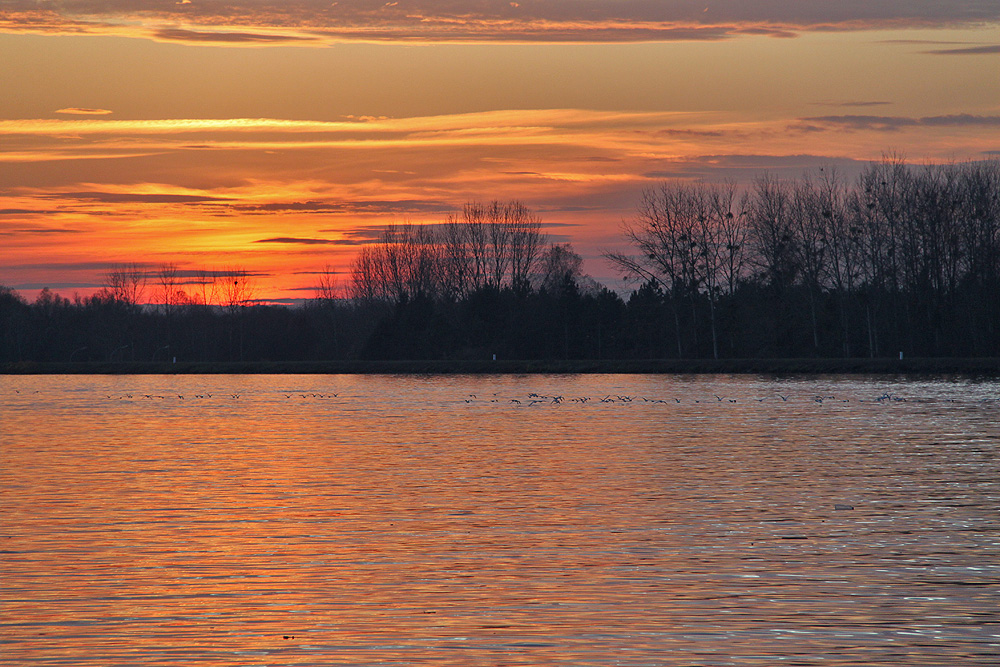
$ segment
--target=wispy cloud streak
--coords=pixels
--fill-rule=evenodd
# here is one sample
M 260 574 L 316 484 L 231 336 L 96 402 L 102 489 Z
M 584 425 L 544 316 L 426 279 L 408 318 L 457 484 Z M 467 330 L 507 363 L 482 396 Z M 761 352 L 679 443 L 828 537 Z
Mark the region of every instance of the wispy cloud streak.
M 303 245 L 359 245 L 359 242 L 347 239 L 342 239 L 338 240 L 332 239 L 308 238 L 282 237 L 276 237 L 256 240 L 254 243 L 286 244 Z
M 802 118 L 805 123 L 812 123 L 832 127 L 838 127 L 856 130 L 895 131 L 905 128 L 920 127 L 1000 127 L 1000 116 L 992 116 L 965 114 L 947 115 L 922 117 L 918 118 L 895 116 L 855 115 L 823 116 Z
M 58 110 L 54 113 L 74 115 L 107 115 L 113 113 L 111 110 L 92 108 L 63 108 Z
M 996 55 L 1000 54 L 1000 44 L 988 45 L 947 49 L 931 50 L 925 52 L 936 55 Z
M 486 41 L 545 42 L 620 42 L 724 39 L 749 34 L 785 37 L 809 30 L 860 30 L 876 28 L 933 27 L 976 24 L 1000 21 L 1000 10 L 995 3 L 961 0 L 944 3 L 927 0 L 884 0 L 877 2 L 858 0 L 779 0 L 751 2 L 744 0 L 714 0 L 710 3 L 687 0 L 623 0 L 615 3 L 602 0 L 402 0 L 386 3 L 363 0 L 291 0 L 279 2 L 201 0 L 176 4 L 153 0 L 63 0 L 57 5 L 26 0 L 9 0 L 9 9 L 0 20 L 0 30 L 68 34 L 123 34 L 167 41 L 232 45 L 307 44 L 317 40 L 473 42 Z
M 890 130 L 896 146 L 920 146 L 920 160 L 975 156 L 1000 145 L 1000 117 L 988 114 L 890 115 L 832 115 L 750 120 L 736 113 L 619 112 L 572 109 L 530 109 L 360 120 L 206 119 L 125 120 L 104 118 L 0 120 L 0 143 L 23 156 L 16 169 L 0 169 L 0 191 L 4 196 L 0 228 L 8 261 L 23 268 L 0 265 L 0 283 L 35 284 L 61 269 L 41 266 L 96 266 L 95 260 L 177 262 L 182 270 L 238 263 L 272 276 L 274 294 L 294 288 L 293 272 L 330 265 L 344 272 L 359 245 L 370 242 L 391 223 L 439 224 L 470 200 L 518 197 L 539 213 L 553 239 L 573 241 L 584 253 L 595 256 L 616 239 L 619 220 L 631 214 L 640 191 L 664 179 L 694 181 L 728 178 L 745 181 L 764 170 L 792 177 L 813 166 L 838 165 L 848 172 L 867 159 L 878 158 Z M 78 164 L 67 158 L 52 168 L 51 155 L 89 157 Z M 99 281 L 100 270 L 80 268 L 80 274 Z

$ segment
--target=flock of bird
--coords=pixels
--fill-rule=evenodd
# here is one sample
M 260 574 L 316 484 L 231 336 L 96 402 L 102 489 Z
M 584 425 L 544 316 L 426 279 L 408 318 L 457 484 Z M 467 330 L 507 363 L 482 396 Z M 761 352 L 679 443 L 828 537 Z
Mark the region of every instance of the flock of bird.
M 586 396 L 572 397 L 568 398 L 562 395 L 550 395 L 530 393 L 524 398 L 499 399 L 494 397 L 487 400 L 492 403 L 508 402 L 513 405 L 528 407 L 543 404 L 561 404 L 565 402 L 583 404 L 591 402 L 605 404 L 628 404 L 635 403 L 658 404 L 707 403 L 738 403 L 741 399 L 725 397 L 712 393 L 712 399 L 692 398 L 683 399 L 676 397 L 669 399 L 630 395 L 608 394 L 600 398 Z M 907 398 L 886 392 L 877 397 L 868 399 L 855 399 L 860 403 L 870 402 L 877 403 L 906 402 Z M 810 395 L 806 400 L 820 404 L 827 402 L 851 403 L 851 399 L 826 394 Z M 751 399 L 742 399 L 746 402 L 763 403 L 767 401 L 778 402 L 788 402 L 791 396 L 782 394 Z M 477 394 L 469 394 L 464 400 L 465 404 L 479 402 Z M 955 399 L 945 399 L 953 403 Z
M 177 400 L 194 399 L 211 399 L 217 397 L 211 393 L 193 394 L 194 395 L 172 394 L 167 395 L 155 394 L 141 394 L 135 395 L 131 393 L 118 394 L 120 395 L 108 394 L 105 396 L 109 399 L 125 400 L 140 399 L 152 400 L 157 399 L 159 400 L 176 398 Z M 242 394 L 232 393 L 231 394 L 219 395 L 219 399 L 227 397 L 234 399 L 240 398 Z
M 867 398 L 854 398 L 840 397 L 830 394 L 814 394 L 799 396 L 777 393 L 762 397 L 726 397 L 714 393 L 709 397 L 695 398 L 691 396 L 664 398 L 622 394 L 607 394 L 602 397 L 581 396 L 571 397 L 555 394 L 542 394 L 533 392 L 523 396 L 508 398 L 495 393 L 481 399 L 477 394 L 468 394 L 462 399 L 466 404 L 481 403 L 505 404 L 518 407 L 530 407 L 540 405 L 557 405 L 565 403 L 584 404 L 675 404 L 724 403 L 728 404 L 777 402 L 781 403 L 805 401 L 818 404 L 829 403 L 868 403 L 881 404 L 900 403 L 909 401 L 920 402 L 930 401 L 952 403 L 958 402 L 957 398 L 909 398 L 886 392 Z M 232 392 L 214 393 L 177 394 L 173 393 L 159 394 L 126 392 L 104 394 L 107 399 L 124 401 L 139 400 L 238 400 L 245 394 Z M 276 393 L 285 400 L 326 400 L 339 398 L 341 393 L 327 393 L 298 390 L 284 390 Z M 1000 398 L 985 398 L 978 401 L 985 403 L 1000 402 Z M 14 394 L 22 394 L 21 390 L 14 389 Z
M 202 399 L 230 399 L 234 400 L 242 398 L 244 394 L 238 393 L 213 394 L 208 392 L 196 394 L 135 394 L 131 393 L 111 394 L 106 394 L 106 398 L 118 400 L 153 400 L 174 399 L 179 400 Z M 318 393 L 280 392 L 284 399 L 329 399 L 338 397 L 339 393 Z

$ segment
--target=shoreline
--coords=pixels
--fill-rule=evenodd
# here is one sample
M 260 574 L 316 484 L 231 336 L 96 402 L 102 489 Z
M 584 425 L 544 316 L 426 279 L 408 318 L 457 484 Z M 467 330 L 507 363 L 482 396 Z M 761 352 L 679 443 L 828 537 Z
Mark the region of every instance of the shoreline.
M 713 374 L 812 375 L 846 374 L 937 375 L 1000 376 L 1000 357 L 986 358 L 938 358 L 778 359 L 681 360 L 673 359 L 636 360 L 455 360 L 253 362 L 11 362 L 0 364 L 0 375 L 108 374 L 113 375 L 236 374 L 388 374 L 407 375 L 518 374 Z

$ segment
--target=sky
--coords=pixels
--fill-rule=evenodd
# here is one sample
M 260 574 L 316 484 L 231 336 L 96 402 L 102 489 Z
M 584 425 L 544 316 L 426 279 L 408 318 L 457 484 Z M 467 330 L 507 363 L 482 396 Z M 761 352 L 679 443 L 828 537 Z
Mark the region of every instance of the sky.
M 199 270 L 245 269 L 257 277 L 262 297 L 285 304 L 313 296 L 320 272 L 333 271 L 346 283 L 352 256 L 389 224 L 441 222 L 471 200 L 520 199 L 538 214 L 551 241 L 572 243 L 594 278 L 617 287 L 621 283 L 601 253 L 622 248 L 621 223 L 633 216 L 642 191 L 666 181 L 747 183 L 765 172 L 787 179 L 821 167 L 837 167 L 850 179 L 867 163 L 891 151 L 915 164 L 988 159 L 1000 157 L 1000 3 L 995 0 L 725 0 L 517 0 L 339 0 L 0 0 L 0 282 L 32 300 L 43 286 L 66 296 L 93 294 L 111 267 L 132 262 L 150 271 L 172 262 L 193 282 Z

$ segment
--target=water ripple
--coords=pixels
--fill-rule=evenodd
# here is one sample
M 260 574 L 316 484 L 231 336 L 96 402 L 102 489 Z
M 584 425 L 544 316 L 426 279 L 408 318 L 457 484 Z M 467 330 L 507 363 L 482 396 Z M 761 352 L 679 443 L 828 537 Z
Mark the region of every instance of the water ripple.
M 588 376 L 459 377 L 325 376 L 8 376 L 0 380 L 1 664 L 146 665 L 470 665 L 564 664 L 569 665 L 994 665 L 1000 648 L 1000 425 L 1000 384 L 993 382 L 832 377 L 777 380 L 750 377 Z

